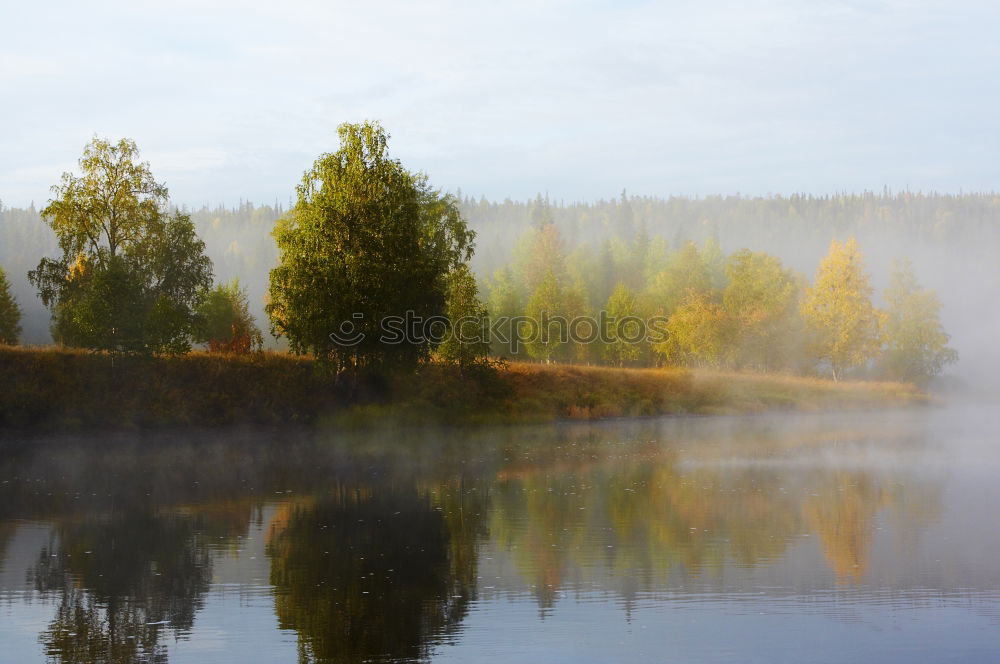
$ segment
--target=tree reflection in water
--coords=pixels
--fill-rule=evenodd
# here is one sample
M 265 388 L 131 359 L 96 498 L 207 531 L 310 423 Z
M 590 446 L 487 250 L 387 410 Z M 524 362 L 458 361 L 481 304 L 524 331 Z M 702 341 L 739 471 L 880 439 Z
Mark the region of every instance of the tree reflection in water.
M 59 593 L 57 615 L 40 637 L 47 652 L 54 660 L 67 663 L 86 663 L 167 662 L 166 648 L 159 641 L 165 630 L 179 636 L 190 630 L 196 613 L 201 607 L 211 579 L 212 565 L 208 551 L 197 543 L 191 519 L 153 513 L 148 506 L 125 507 L 102 520 L 87 520 L 59 525 L 56 543 L 42 550 L 32 573 L 38 591 Z
M 0 556 L 24 520 L 48 524 L 53 534 L 49 544 L 25 560 L 36 590 L 53 599 L 56 612 L 39 637 L 53 662 L 166 662 L 168 636 L 185 639 L 208 595 L 214 567 L 238 561 L 252 523 L 261 525 L 278 626 L 295 632 L 301 662 L 427 660 L 437 645 L 455 637 L 474 600 L 528 592 L 545 615 L 567 594 L 593 589 L 632 605 L 641 593 L 702 593 L 751 585 L 754 571 L 772 569 L 770 592 L 805 592 L 834 583 L 855 584 L 868 580 L 876 528 L 890 524 L 902 555 L 940 508 L 940 485 L 868 461 L 866 449 L 887 455 L 911 454 L 927 443 L 911 427 L 845 430 L 819 418 L 783 428 L 755 420 L 735 420 L 736 426 L 681 421 L 506 429 L 472 435 L 455 433 L 417 440 L 375 435 L 367 439 L 276 439 L 253 433 L 248 440 L 198 440 L 183 444 L 51 448 L 0 461 Z M 490 582 L 478 581 L 489 565 Z
M 344 487 L 314 500 L 286 504 L 287 514 L 279 517 L 269 533 L 268 552 L 272 560 L 271 582 L 275 589 L 275 605 L 280 627 L 298 632 L 301 662 L 359 662 L 377 660 L 414 660 L 426 658 L 432 640 L 453 632 L 464 616 L 475 593 L 475 543 L 481 512 L 476 504 L 466 505 L 454 491 L 441 490 L 437 506 L 429 495 L 420 495 L 411 489 L 388 486 L 372 488 Z

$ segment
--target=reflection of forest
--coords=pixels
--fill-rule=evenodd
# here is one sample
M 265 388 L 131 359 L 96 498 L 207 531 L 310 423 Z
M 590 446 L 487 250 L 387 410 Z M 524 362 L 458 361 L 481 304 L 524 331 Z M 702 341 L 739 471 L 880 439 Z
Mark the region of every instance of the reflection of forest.
M 922 484 L 902 484 L 890 472 L 875 472 L 858 459 L 846 464 L 860 447 L 873 443 L 885 450 L 912 444 L 903 430 L 887 428 L 875 440 L 858 431 L 838 435 L 825 430 L 782 436 L 771 430 L 764 436 L 745 433 L 735 438 L 684 441 L 693 451 L 679 452 L 679 445 L 634 445 L 627 455 L 616 455 L 605 446 L 571 443 L 580 452 L 571 458 L 560 454 L 552 466 L 524 464 L 502 470 L 492 491 L 490 530 L 494 547 L 508 553 L 514 566 L 536 595 L 541 606 L 550 606 L 560 588 L 573 584 L 566 579 L 586 579 L 589 586 L 616 588 L 618 592 L 667 589 L 676 581 L 721 574 L 725 567 L 750 568 L 781 559 L 791 546 L 811 534 L 817 536 L 827 565 L 839 582 L 858 582 L 864 576 L 880 514 L 896 522 L 902 532 L 915 533 L 938 513 L 939 488 Z M 832 466 L 810 452 L 839 450 L 842 459 Z
M 238 561 L 253 523 L 262 530 L 279 626 L 296 631 L 301 661 L 348 662 L 388 658 L 420 660 L 458 628 L 476 597 L 529 589 L 542 608 L 552 607 L 560 593 L 585 587 L 630 597 L 637 591 L 671 590 L 695 579 L 720 578 L 727 569 L 750 570 L 780 563 L 806 534 L 812 535 L 826 562 L 806 567 L 850 584 L 864 578 L 878 526 L 895 522 L 897 532 L 914 534 L 937 513 L 938 488 L 868 464 L 860 451 L 875 447 L 884 452 L 915 445 L 906 429 L 831 433 L 829 427 L 751 430 L 642 427 L 582 426 L 508 430 L 478 437 L 443 436 L 420 450 L 384 441 L 287 441 L 280 454 L 271 440 L 245 444 L 196 442 L 148 452 L 84 454 L 72 448 L 10 458 L 0 463 L 3 478 L 22 478 L 0 486 L 0 562 L 19 518 L 50 524 L 53 536 L 28 562 L 35 588 L 53 599 L 56 614 L 39 638 L 55 662 L 165 662 L 165 633 L 184 639 L 206 599 L 219 557 Z M 484 582 L 484 550 L 505 558 L 507 576 Z
M 358 662 L 379 658 L 412 660 L 426 657 L 431 638 L 452 632 L 464 616 L 470 600 L 475 596 L 476 572 L 476 538 L 482 518 L 475 503 L 448 489 L 438 492 L 438 505 L 412 489 L 382 488 L 344 488 L 303 503 L 289 503 L 270 531 L 268 551 L 272 559 L 271 581 L 275 588 L 275 604 L 280 626 L 298 631 L 301 661 Z
M 859 580 L 865 571 L 877 514 L 883 508 L 898 510 L 904 506 L 905 492 L 893 489 L 885 481 L 865 473 L 815 473 L 802 480 L 810 489 L 784 489 L 781 472 L 748 469 L 733 473 L 701 468 L 686 473 L 668 462 L 641 465 L 629 470 L 593 469 L 580 474 L 551 478 L 542 474 L 503 482 L 496 487 L 489 529 L 497 546 L 510 551 L 516 568 L 536 587 L 540 603 L 547 606 L 571 569 L 629 577 L 642 589 L 653 590 L 668 585 L 671 574 L 689 577 L 720 571 L 724 565 L 748 567 L 781 558 L 791 544 L 810 532 L 818 535 L 828 564 L 841 580 Z M 933 512 L 910 513 L 906 526 L 913 529 Z

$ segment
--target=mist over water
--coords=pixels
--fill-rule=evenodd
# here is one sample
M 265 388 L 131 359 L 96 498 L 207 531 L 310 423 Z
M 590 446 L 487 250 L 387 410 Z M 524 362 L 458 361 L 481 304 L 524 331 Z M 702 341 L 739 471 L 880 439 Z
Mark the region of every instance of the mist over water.
M 0 15 L 0 291 L 0 664 L 464 663 L 473 664 L 1000 662 L 1000 159 L 1000 3 L 981 0 L 614 2 L 127 2 L 2 4 Z
M 275 430 L 7 440 L 0 476 L 0 662 L 87 661 L 80 653 L 114 652 L 114 661 L 482 661 L 517 658 L 527 661 L 662 661 L 665 653 L 686 661 L 804 661 L 991 660 L 1000 652 L 1000 536 L 990 506 L 1000 501 L 997 409 L 974 406 L 859 414 L 651 419 L 493 429 L 467 433 L 429 430 L 357 435 Z

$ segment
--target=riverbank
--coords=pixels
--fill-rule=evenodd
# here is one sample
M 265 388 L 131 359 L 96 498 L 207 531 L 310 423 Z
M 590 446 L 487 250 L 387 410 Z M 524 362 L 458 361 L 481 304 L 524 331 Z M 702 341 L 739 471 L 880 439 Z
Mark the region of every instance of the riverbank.
M 455 367 L 432 364 L 422 367 L 419 373 L 348 388 L 318 370 L 313 360 L 276 352 L 240 357 L 195 352 L 184 356 L 155 358 L 117 357 L 75 350 L 0 346 L 0 429 L 41 431 L 184 426 L 319 424 L 348 427 L 389 423 L 418 424 L 477 424 L 660 415 L 868 409 L 924 404 L 929 398 L 911 385 L 895 383 L 841 382 L 786 376 L 664 369 L 632 369 L 515 363 L 491 371 L 460 375 Z

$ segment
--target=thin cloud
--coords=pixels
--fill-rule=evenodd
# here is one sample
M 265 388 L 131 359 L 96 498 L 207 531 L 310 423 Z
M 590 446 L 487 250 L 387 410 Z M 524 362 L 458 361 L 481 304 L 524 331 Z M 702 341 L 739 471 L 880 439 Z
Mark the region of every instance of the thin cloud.
M 379 118 L 393 134 L 393 150 L 410 167 L 428 172 L 437 185 L 497 198 L 546 191 L 560 199 L 593 199 L 613 195 L 624 186 L 639 194 L 854 190 L 887 186 L 945 190 L 993 188 L 1000 177 L 997 106 L 1000 45 L 994 37 L 1000 11 L 993 3 L 744 1 L 639 3 L 315 2 L 185 2 L 167 3 L 106 2 L 69 5 L 54 14 L 45 7 L 22 2 L 5 10 L 5 39 L 0 45 L 0 76 L 6 103 L 0 106 L 0 197 L 13 206 L 44 198 L 60 172 L 48 173 L 45 164 L 73 163 L 91 135 L 134 138 L 179 203 L 286 200 L 303 171 L 319 153 L 335 149 L 338 123 Z

